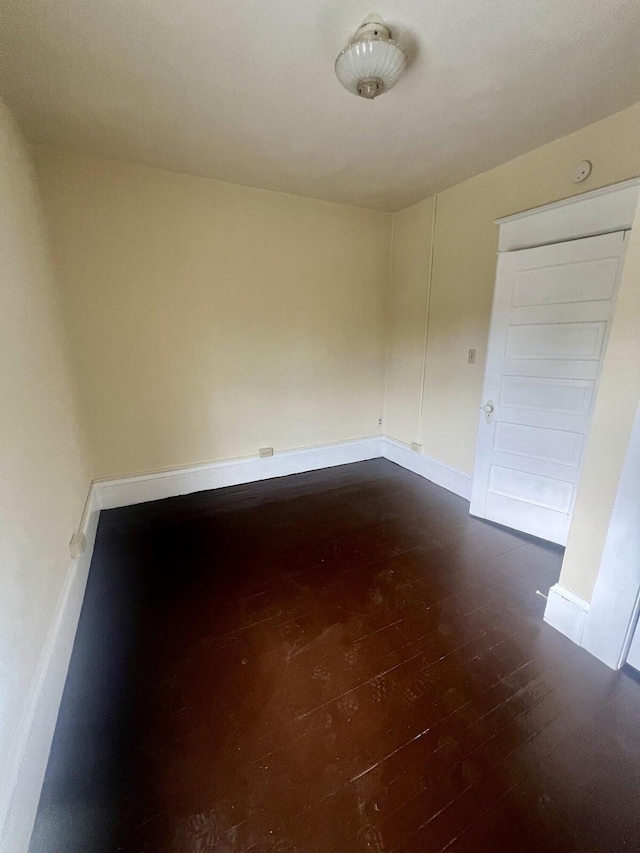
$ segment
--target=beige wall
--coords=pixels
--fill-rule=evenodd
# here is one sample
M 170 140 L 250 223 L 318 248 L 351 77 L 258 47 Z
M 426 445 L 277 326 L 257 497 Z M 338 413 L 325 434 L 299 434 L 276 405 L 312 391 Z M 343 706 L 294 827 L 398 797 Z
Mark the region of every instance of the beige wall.
M 393 216 L 391 283 L 388 307 L 388 330 L 384 426 L 384 433 L 408 444 L 418 441 L 421 410 L 421 391 L 423 380 L 424 354 L 431 255 L 431 240 L 434 216 L 434 199 L 430 198 Z
M 99 478 L 256 454 L 260 447 L 272 446 L 277 450 L 327 443 L 376 434 L 383 409 L 386 315 L 391 219 L 388 214 L 242 187 L 136 165 L 38 148 L 35 152 L 39 181 L 48 217 L 66 319 Z
M 584 192 L 640 174 L 640 104 L 446 191 L 393 216 L 393 252 L 389 252 L 391 217 L 381 213 L 246 188 L 129 164 L 36 148 L 37 167 L 58 267 L 63 307 L 80 384 L 81 398 L 100 478 L 253 454 L 261 447 L 292 448 L 375 434 L 384 405 L 384 432 L 405 442 L 421 441 L 425 454 L 469 473 L 472 469 L 495 270 L 499 217 L 576 194 L 567 172 L 581 158 L 593 160 L 593 174 L 579 189 Z M 588 598 L 595 574 L 576 568 L 585 558 L 577 549 L 564 568 L 572 589 Z M 595 511 L 586 492 L 576 511 L 583 520 Z M 467 364 L 468 348 L 477 349 L 477 364 Z
M 603 367 L 588 445 L 560 580 L 561 584 L 590 601 L 598 572 L 619 483 L 640 398 L 640 205 L 636 213 L 627 251 L 624 269 Z
M 0 396 L 2 410 L 0 436 L 0 768 L 7 769 L 9 756 L 16 741 L 39 658 L 70 563 L 69 540 L 79 525 L 90 482 L 90 471 L 79 428 L 64 346 L 59 305 L 40 216 L 40 210 L 28 154 L 7 110 L 0 104 Z
M 472 469 L 495 273 L 498 231 L 494 219 L 576 194 L 576 188 L 567 177 L 571 166 L 584 157 L 593 161 L 593 174 L 578 190 L 586 191 L 640 175 L 640 104 L 438 194 L 434 242 L 421 441 L 426 454 L 469 473 Z M 419 221 L 418 206 L 394 215 L 394 223 L 413 216 L 417 234 L 412 242 L 394 243 L 393 270 L 410 269 L 420 245 L 429 242 L 429 222 Z M 414 271 L 393 278 L 394 290 L 413 292 L 413 306 L 404 305 L 405 316 L 422 315 L 426 288 L 411 290 Z M 408 383 L 396 396 L 398 409 L 408 413 L 416 409 L 414 384 Z M 411 356 L 413 374 L 419 369 L 423 354 L 415 351 Z M 477 364 L 467 364 L 468 348 L 477 349 Z M 390 361 L 397 360 L 398 342 L 391 346 Z M 406 429 L 400 437 L 410 440 Z

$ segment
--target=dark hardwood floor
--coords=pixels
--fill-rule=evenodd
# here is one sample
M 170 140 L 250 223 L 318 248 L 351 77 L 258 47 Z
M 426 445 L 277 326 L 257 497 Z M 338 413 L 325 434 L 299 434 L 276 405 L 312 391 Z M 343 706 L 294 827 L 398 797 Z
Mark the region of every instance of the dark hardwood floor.
M 468 516 L 468 503 L 383 459 L 362 463 L 103 513 L 82 615 L 31 846 L 31 853 L 206 853 L 289 853 L 543 851 L 606 853 L 640 851 L 640 685 L 626 674 L 610 671 L 542 622 L 544 592 L 558 579 L 562 551 Z

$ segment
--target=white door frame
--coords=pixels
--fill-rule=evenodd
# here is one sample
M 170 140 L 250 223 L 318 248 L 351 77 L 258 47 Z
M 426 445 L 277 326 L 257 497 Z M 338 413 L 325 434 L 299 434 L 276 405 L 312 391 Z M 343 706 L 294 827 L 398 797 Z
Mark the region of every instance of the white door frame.
M 495 220 L 500 227 L 498 251 L 502 252 L 528 248 L 631 228 L 640 190 L 640 177 Z
M 615 670 L 620 668 L 625 662 L 636 627 L 640 605 L 640 406 L 637 411 L 616 497 L 592 599 L 583 633 L 581 645 Z
M 594 592 L 590 604 L 557 583 L 550 591 L 545 616 L 546 621 L 614 669 L 623 666 L 640 610 L 640 528 L 636 525 L 635 536 L 630 538 L 628 519 L 638 515 L 636 499 L 640 485 L 640 413 L 633 432 Z M 500 228 L 498 252 L 506 252 L 631 228 L 640 192 L 640 177 L 496 220 Z M 624 527 L 625 548 L 620 548 L 620 538 Z

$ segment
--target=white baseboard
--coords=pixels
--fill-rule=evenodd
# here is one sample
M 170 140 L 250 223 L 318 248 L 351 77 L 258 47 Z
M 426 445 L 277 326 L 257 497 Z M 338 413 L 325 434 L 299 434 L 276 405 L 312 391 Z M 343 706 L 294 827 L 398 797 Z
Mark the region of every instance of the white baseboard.
M 388 459 L 468 500 L 471 496 L 471 475 L 458 469 L 418 452 L 414 451 L 407 445 L 395 439 L 386 436 L 383 440 L 383 456 Z
M 182 468 L 95 482 L 101 509 L 110 509 L 202 491 L 253 482 L 382 457 L 382 438 L 377 436 L 328 445 L 280 452 L 268 458 L 252 457 L 204 464 Z
M 353 440 L 335 444 L 279 452 L 268 458 L 253 457 L 209 463 L 199 465 L 95 482 L 100 508 L 110 509 L 203 491 L 306 472 L 375 458 L 384 457 L 469 500 L 471 490 L 471 475 L 410 449 L 407 445 L 390 438 L 381 436 Z
M 582 640 L 589 613 L 589 603 L 557 582 L 549 591 L 544 617 L 544 621 L 562 633 L 578 645 L 582 645 Z
M 2 772 L 3 782 L 0 792 L 0 852 L 5 853 L 27 853 L 41 791 L 81 609 L 94 546 L 99 514 L 96 489 L 91 487 L 81 528 L 87 539 L 85 552 L 71 562 L 44 645 L 19 729 L 16 733 L 14 747 L 7 766 Z

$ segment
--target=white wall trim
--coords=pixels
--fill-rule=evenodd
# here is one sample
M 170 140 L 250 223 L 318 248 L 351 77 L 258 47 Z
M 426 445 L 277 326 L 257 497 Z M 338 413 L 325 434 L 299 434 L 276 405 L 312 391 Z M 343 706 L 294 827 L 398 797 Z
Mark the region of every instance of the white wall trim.
M 631 228 L 640 190 L 640 177 L 584 193 L 556 202 L 495 220 L 500 227 L 499 252 L 511 251 Z
M 590 606 L 588 602 L 557 582 L 550 590 L 543 620 L 580 646 L 589 613 Z
M 540 207 L 529 209 L 519 212 L 494 220 L 496 224 L 500 225 L 532 216 L 534 214 L 556 210 L 574 204 L 579 200 L 590 200 L 598 198 L 625 190 L 631 187 L 638 187 L 640 184 L 640 176 L 614 184 L 599 188 L 540 206 Z
M 389 437 L 385 437 L 383 443 L 383 450 L 382 455 L 387 459 L 443 487 L 469 501 L 471 493 L 471 475 L 447 464 L 415 451 L 404 443 Z
M 14 747 L 7 766 L 2 772 L 3 782 L 0 792 L 0 852 L 5 853 L 27 853 L 45 773 L 81 609 L 98 526 L 99 510 L 97 491 L 92 485 L 80 529 L 86 536 L 87 544 L 85 552 L 79 557 L 71 561 L 46 638 L 27 700 L 19 730 L 15 734 Z
M 640 603 L 640 406 L 637 411 L 615 501 L 592 599 L 589 617 L 581 643 L 586 649 L 612 668 L 618 669 L 625 663 L 636 625 Z
M 382 457 L 382 437 L 375 436 L 328 445 L 276 452 L 274 456 L 265 458 L 251 457 L 222 461 L 125 477 L 117 479 L 95 481 L 101 508 L 108 509 L 163 499 L 191 493 L 264 480 Z
M 423 454 L 412 451 L 408 445 L 387 436 L 374 436 L 334 444 L 277 452 L 271 458 L 250 457 L 221 461 L 130 476 L 109 480 L 98 480 L 93 483 L 101 509 L 110 509 L 202 491 L 253 482 L 377 458 L 384 457 L 469 500 L 471 489 L 471 475 Z

